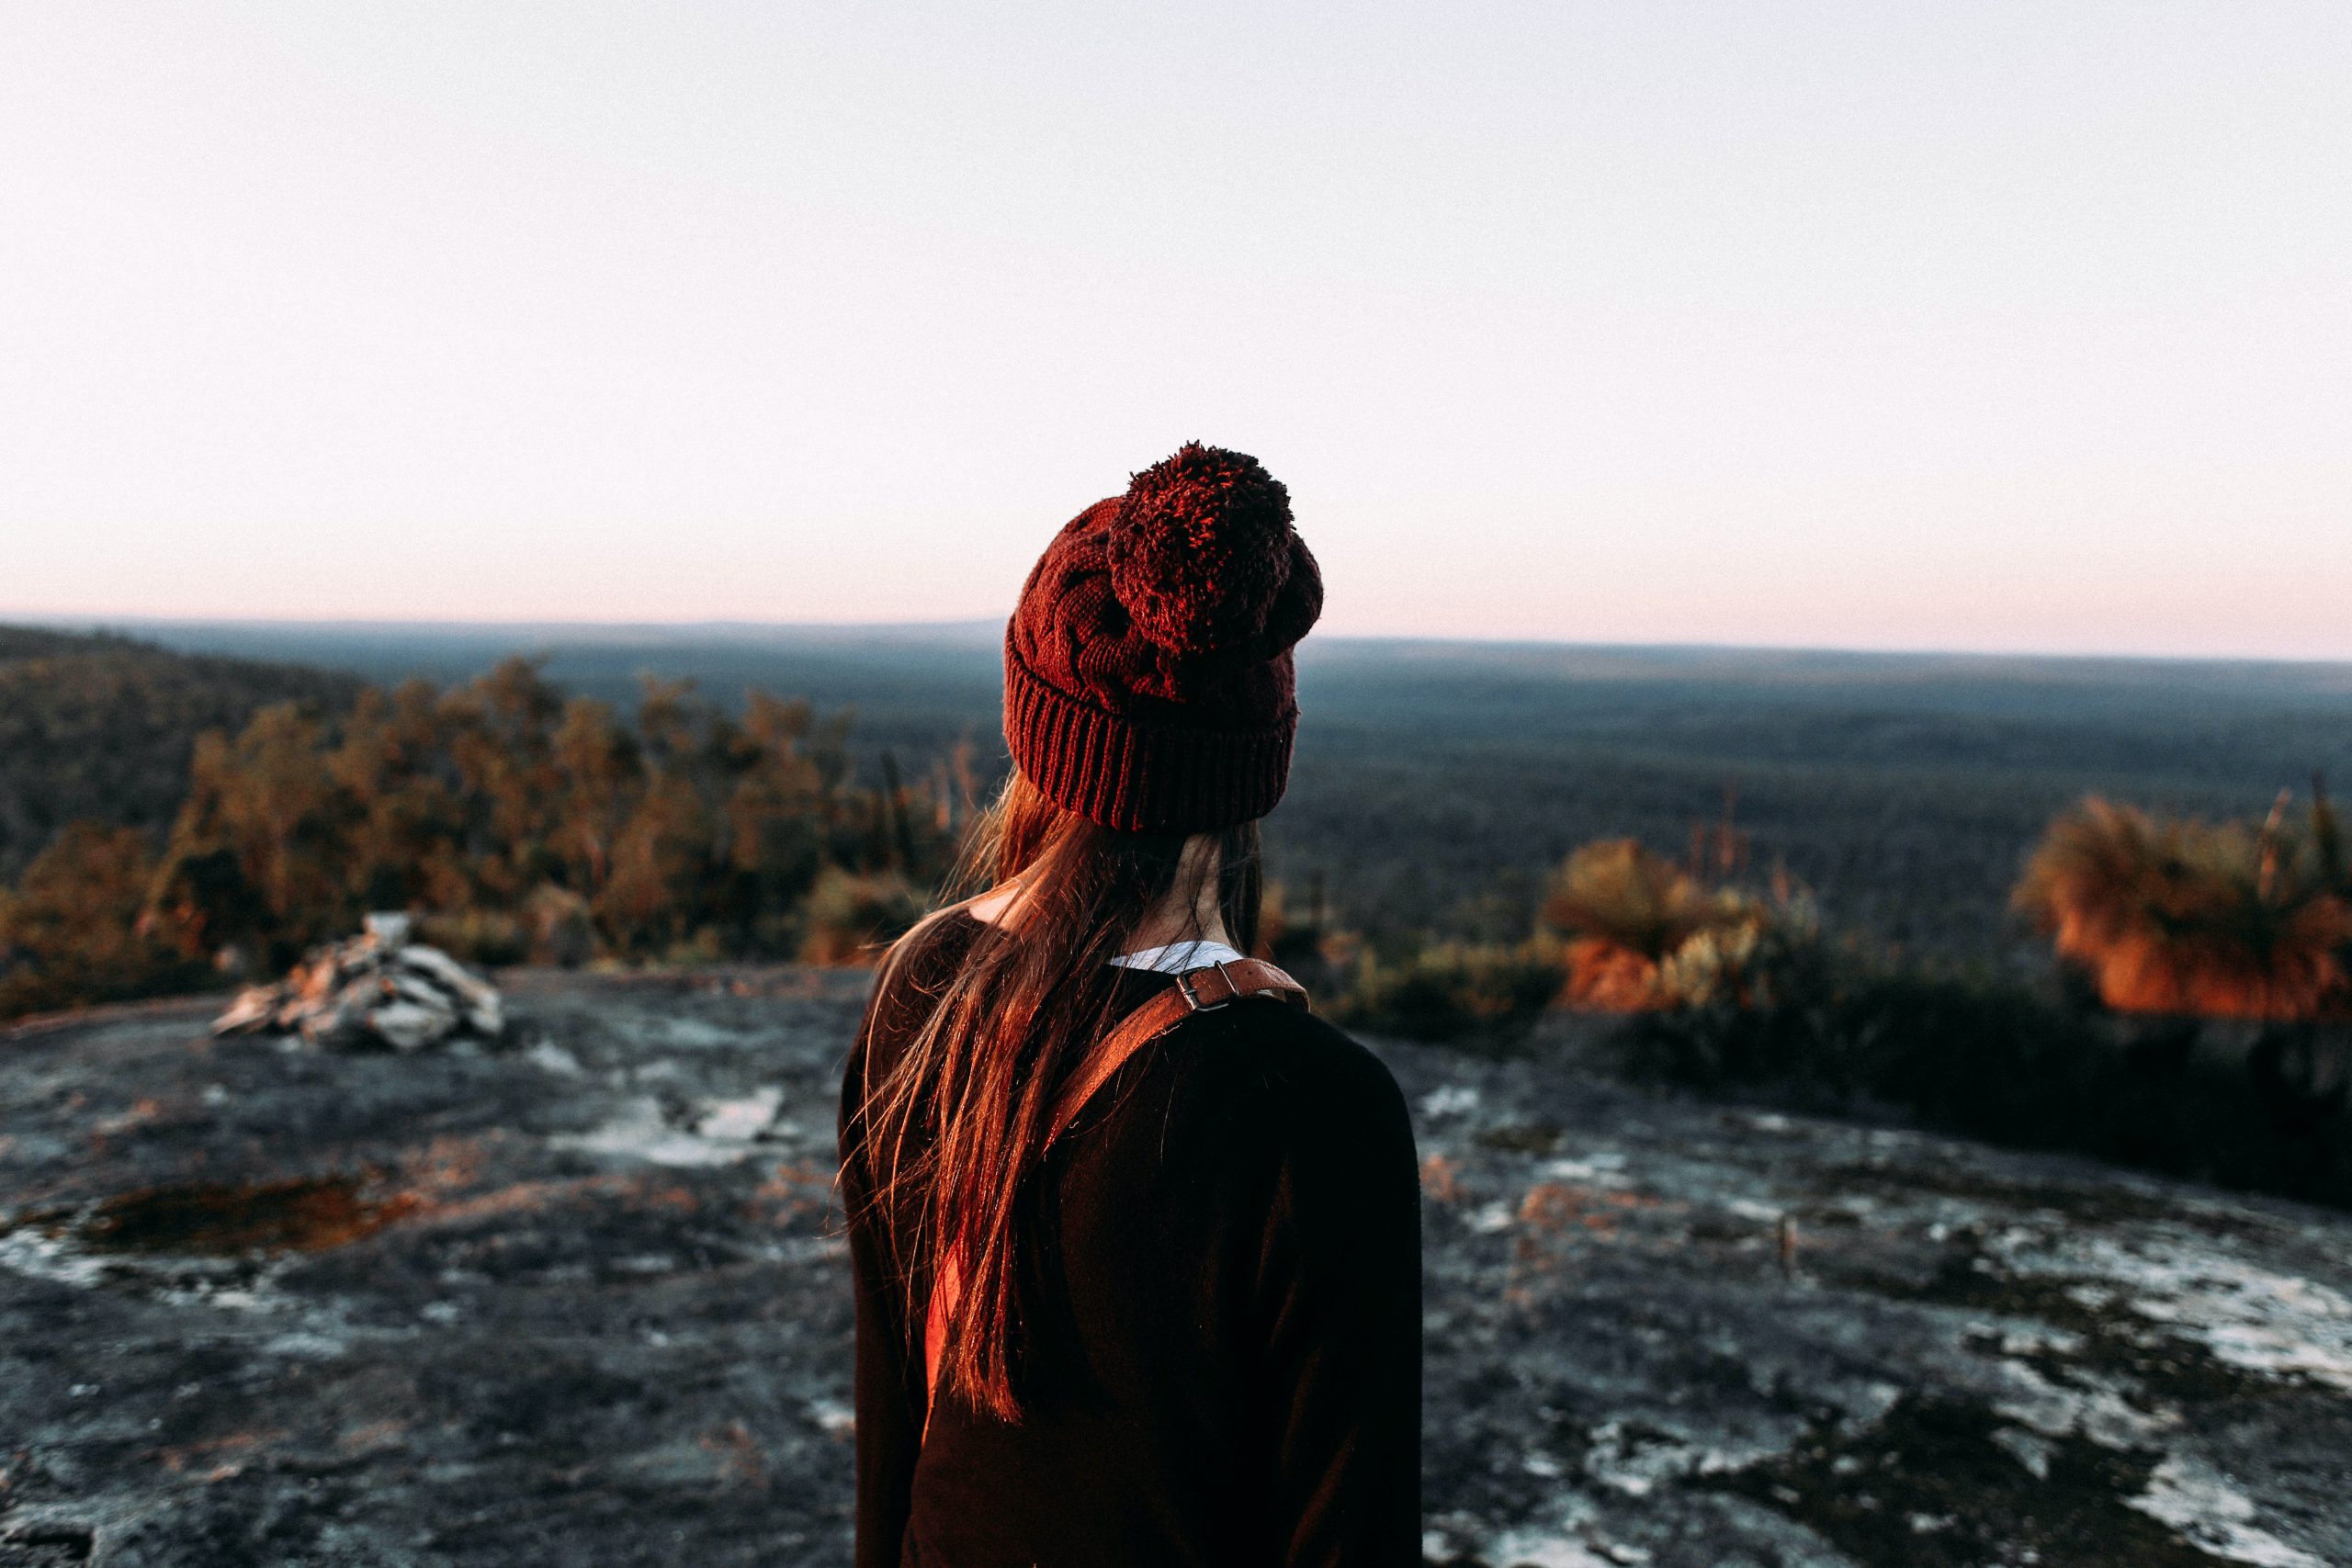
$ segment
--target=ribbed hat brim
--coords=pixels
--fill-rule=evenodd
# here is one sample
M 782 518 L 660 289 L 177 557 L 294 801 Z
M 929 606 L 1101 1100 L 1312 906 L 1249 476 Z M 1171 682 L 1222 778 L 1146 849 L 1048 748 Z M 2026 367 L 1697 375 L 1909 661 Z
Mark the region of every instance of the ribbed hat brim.
M 1005 660 L 1004 731 L 1016 768 L 1050 800 L 1104 827 L 1125 831 L 1204 832 L 1254 819 L 1271 812 L 1284 792 L 1296 727 L 1295 706 L 1272 727 L 1240 730 L 1198 728 L 1176 723 L 1152 725 L 1114 715 L 1052 686 L 1030 671 L 1008 643 Z

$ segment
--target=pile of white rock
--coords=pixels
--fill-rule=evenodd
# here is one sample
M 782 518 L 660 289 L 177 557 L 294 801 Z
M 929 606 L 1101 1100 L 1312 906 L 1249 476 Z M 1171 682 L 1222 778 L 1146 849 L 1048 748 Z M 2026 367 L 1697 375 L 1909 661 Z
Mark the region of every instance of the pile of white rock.
M 406 1053 L 439 1043 L 464 1031 L 495 1039 L 504 1027 L 499 991 L 436 948 L 409 941 L 410 920 L 404 914 L 374 914 L 359 937 L 314 950 L 278 984 L 247 987 L 212 1026 L 215 1036 L 275 1032 L 299 1036 L 312 1046 L 346 1050 L 382 1046 Z

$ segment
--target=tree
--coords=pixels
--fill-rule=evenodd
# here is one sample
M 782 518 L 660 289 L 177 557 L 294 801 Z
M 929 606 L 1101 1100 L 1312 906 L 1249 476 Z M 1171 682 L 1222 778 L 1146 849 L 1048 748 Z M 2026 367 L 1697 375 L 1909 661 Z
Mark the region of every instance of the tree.
M 167 987 L 189 979 L 189 967 L 139 921 L 155 870 L 147 838 L 141 830 L 77 818 L 31 862 L 15 891 L 0 893 L 0 1017 L 38 1009 L 78 1005 Z
M 617 722 L 609 704 L 578 697 L 567 704 L 553 739 L 553 754 L 560 780 L 553 840 L 571 888 L 592 902 L 600 897 L 610 878 L 615 845 L 643 794 L 644 766 L 636 739 Z
M 501 962 L 530 953 L 578 963 L 595 946 L 620 955 L 790 953 L 809 935 L 811 900 L 823 905 L 824 953 L 853 953 L 870 931 L 894 930 L 921 905 L 911 887 L 944 864 L 948 818 L 924 785 L 904 786 L 888 765 L 883 791 L 854 785 L 843 715 L 820 724 L 807 705 L 753 692 L 739 724 L 684 683 L 649 682 L 634 726 L 600 701 L 564 699 L 534 662 L 515 660 L 445 694 L 422 682 L 360 693 L 339 724 L 293 703 L 262 708 L 235 734 L 209 731 L 196 741 L 186 796 L 158 864 L 80 831 L 43 865 L 52 895 L 29 887 L 14 897 L 18 924 L 42 929 L 40 963 L 52 970 L 71 952 L 98 976 L 135 970 L 133 936 L 182 967 L 233 951 L 272 968 L 377 908 L 405 909 L 460 953 Z M 139 897 L 96 898 L 85 923 L 55 931 L 64 879 L 82 875 L 118 891 L 130 875 Z M 19 937 L 9 974 L 30 973 L 37 950 Z M 863 874 L 814 896 L 827 870 Z
M 616 840 L 609 877 L 594 906 L 610 943 L 626 953 L 658 953 L 688 935 L 701 923 L 702 893 L 710 866 L 711 821 L 701 799 L 685 777 L 666 773 L 652 779 Z
M 739 764 L 726 808 L 727 853 L 734 876 L 729 912 L 748 946 L 775 949 L 778 918 L 808 897 L 824 861 L 827 790 L 820 767 L 800 750 L 813 723 L 808 704 L 782 702 L 764 694 L 753 693 L 739 737 Z
M 209 953 L 230 942 L 259 940 L 277 957 L 321 939 L 354 918 L 345 877 L 351 803 L 327 765 L 322 726 L 311 713 L 293 704 L 261 709 L 233 743 L 215 731 L 199 738 L 192 761 L 189 795 L 173 829 L 151 899 L 158 919 L 187 953 Z
M 329 773 L 352 803 L 354 815 L 345 842 L 345 877 L 352 902 L 365 909 L 400 909 L 445 904 L 462 895 L 470 879 L 458 861 L 458 847 L 468 816 L 454 785 L 432 686 L 412 680 L 389 695 L 373 687 L 362 693 L 328 761 Z
M 460 852 L 477 887 L 476 902 L 514 904 L 557 868 L 559 858 L 552 842 L 562 781 L 554 753 L 553 732 L 564 707 L 561 694 L 542 677 L 538 660 L 512 657 L 472 682 L 451 691 L 440 704 L 439 727 L 469 818 Z

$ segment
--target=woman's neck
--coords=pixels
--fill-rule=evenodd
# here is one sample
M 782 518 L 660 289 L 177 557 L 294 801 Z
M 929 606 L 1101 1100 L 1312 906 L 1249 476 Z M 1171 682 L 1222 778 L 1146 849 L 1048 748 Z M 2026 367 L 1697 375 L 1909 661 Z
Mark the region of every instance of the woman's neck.
M 1140 919 L 1130 938 L 1130 951 L 1140 951 L 1197 938 L 1231 945 L 1231 939 L 1223 922 L 1219 897 L 1219 850 L 1215 836 L 1196 835 L 1187 842 L 1170 890 Z M 1025 889 L 1017 878 L 989 890 L 965 906 L 966 913 L 988 924 L 1017 921 Z M 1183 889 L 1198 887 L 1198 902 L 1190 911 L 1185 908 Z

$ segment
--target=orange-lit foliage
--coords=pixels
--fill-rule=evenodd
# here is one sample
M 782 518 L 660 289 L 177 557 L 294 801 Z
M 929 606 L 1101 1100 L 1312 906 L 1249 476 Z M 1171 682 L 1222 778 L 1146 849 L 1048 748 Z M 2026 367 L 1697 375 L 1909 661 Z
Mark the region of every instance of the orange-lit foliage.
M 236 739 L 208 734 L 197 748 L 189 792 L 153 882 L 151 925 L 193 956 L 237 944 L 250 958 L 279 958 L 353 927 L 366 910 L 400 908 L 424 917 L 426 935 L 481 962 L 579 959 L 591 948 L 622 956 L 789 955 L 800 950 L 820 874 L 887 879 L 897 888 L 929 881 L 946 863 L 954 818 L 938 785 L 899 785 L 886 758 L 883 788 L 854 786 L 842 726 L 816 724 L 808 706 L 754 694 L 739 722 L 681 684 L 650 682 L 634 726 L 597 701 L 566 698 L 529 661 L 514 660 L 447 693 L 413 682 L 390 694 L 368 690 L 337 728 L 291 705 L 264 709 Z M 907 894 L 883 912 L 885 925 L 915 901 Z
M 2015 893 L 2016 906 L 2051 934 L 2059 953 L 2089 971 L 2106 1005 L 2124 1011 L 2283 1021 L 2341 1013 L 2347 1006 L 2346 946 L 2352 942 L 2352 903 L 2347 903 L 2332 817 L 2324 802 L 2314 809 L 2308 832 L 2297 832 L 2286 823 L 2283 800 L 2262 828 L 2165 818 L 2093 796 L 2052 825 Z
M 1641 1011 L 1694 1001 L 1747 1001 L 1753 959 L 1775 913 L 1752 897 L 1729 889 L 1710 889 L 1684 869 L 1628 839 L 1588 844 L 1571 855 L 1556 876 L 1542 913 L 1545 924 L 1567 936 L 1566 1000 L 1574 1005 L 1617 1012 Z
M 1628 839 L 1588 844 L 1573 853 L 1559 872 L 1542 912 L 1545 924 L 1568 935 L 1566 998 L 1573 1004 L 1615 1011 L 1634 1011 L 1664 1004 L 1665 997 L 1657 984 L 1658 965 L 1706 924 L 1707 900 L 1693 880 L 1671 863 Z

